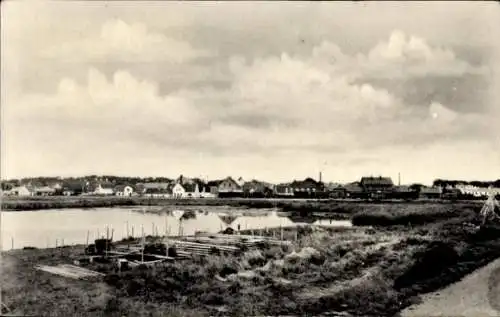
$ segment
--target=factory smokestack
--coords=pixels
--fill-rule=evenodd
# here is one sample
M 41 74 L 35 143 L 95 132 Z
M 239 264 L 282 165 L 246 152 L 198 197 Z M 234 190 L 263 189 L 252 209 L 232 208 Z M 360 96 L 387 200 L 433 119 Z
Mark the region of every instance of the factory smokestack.
M 320 170 L 319 175 L 319 182 L 322 182 L 322 173 Z
M 398 173 L 398 186 L 402 185 L 401 184 L 401 176 L 399 172 Z

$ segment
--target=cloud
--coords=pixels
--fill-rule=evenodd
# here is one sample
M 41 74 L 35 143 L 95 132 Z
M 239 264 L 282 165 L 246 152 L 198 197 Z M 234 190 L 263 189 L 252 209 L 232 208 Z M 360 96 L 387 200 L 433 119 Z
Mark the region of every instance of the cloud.
M 394 30 L 387 40 L 380 41 L 365 54 L 359 53 L 354 56 L 345 55 L 335 43 L 324 42 L 314 47 L 312 57 L 317 63 L 322 63 L 330 68 L 350 74 L 352 78 L 405 78 L 435 76 L 461 76 L 465 74 L 484 74 L 487 70 L 483 67 L 475 66 L 457 57 L 451 48 L 433 46 L 424 39 L 414 35 L 408 35 L 399 30 Z
M 206 50 L 196 49 L 187 42 L 170 38 L 161 33 L 159 33 L 149 30 L 144 24 L 138 23 L 130 24 L 118 19 L 114 19 L 104 23 L 99 34 L 81 38 L 58 45 L 52 46 L 42 52 L 42 56 L 48 58 L 57 59 L 64 62 L 146 62 L 165 61 L 175 63 L 182 63 L 193 59 L 211 55 Z
M 96 69 L 89 69 L 84 83 L 74 78 L 61 78 L 55 93 L 28 94 L 16 100 L 9 100 L 8 105 L 2 108 L 8 142 L 2 145 L 7 149 L 7 160 L 13 170 L 36 169 L 36 164 L 22 153 L 50 154 L 53 171 L 64 164 L 65 157 L 74 157 L 74 163 L 80 170 L 97 157 L 103 161 L 102 169 L 114 170 L 114 159 L 126 157 L 127 161 L 115 164 L 131 170 L 140 162 L 142 167 L 152 164 L 157 169 L 181 170 L 181 165 L 199 155 L 234 162 L 253 164 L 250 158 L 265 165 L 268 157 L 272 166 L 289 163 L 289 157 L 304 170 L 318 157 L 333 157 L 344 163 L 352 160 L 392 162 L 391 154 L 404 149 L 423 149 L 481 139 L 487 143 L 491 140 L 489 123 L 493 123 L 488 113 L 466 114 L 455 110 L 452 105 L 432 96 L 420 107 L 393 93 L 392 87 L 382 88 L 371 81 L 375 76 L 405 76 L 404 80 L 420 76 L 462 76 L 464 72 L 478 70 L 459 59 L 449 49 L 432 47 L 422 40 L 409 38 L 397 31 L 386 41 L 381 42 L 365 54 L 351 55 L 343 53 L 337 45 L 327 42 L 313 48 L 309 55 L 302 56 L 289 53 L 258 58 L 234 56 L 226 61 L 227 85 L 223 87 L 207 86 L 187 86 L 175 91 L 161 92 L 158 81 L 144 79 L 132 71 L 118 70 L 108 77 Z M 107 30 L 104 38 L 118 37 L 121 31 Z M 128 42 L 122 39 L 115 41 L 127 49 Z M 466 65 L 453 74 L 452 66 Z

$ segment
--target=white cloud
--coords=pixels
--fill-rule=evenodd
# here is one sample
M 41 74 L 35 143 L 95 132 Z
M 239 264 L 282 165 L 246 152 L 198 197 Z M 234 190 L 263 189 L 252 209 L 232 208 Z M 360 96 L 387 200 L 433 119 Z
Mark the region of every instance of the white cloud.
M 388 39 L 379 42 L 365 54 L 359 53 L 355 56 L 346 55 L 336 44 L 329 42 L 324 42 L 313 49 L 312 58 L 314 62 L 319 63 L 332 70 L 340 71 L 354 78 L 364 77 L 369 78 L 405 78 L 416 76 L 460 76 L 464 74 L 481 74 L 488 71 L 484 68 L 471 65 L 467 62 L 458 58 L 451 48 L 435 47 L 422 38 L 414 35 L 408 35 L 399 30 L 393 30 Z
M 74 158 L 74 164 L 82 171 L 95 156 L 102 160 L 102 169 L 112 171 L 115 165 L 134 173 L 137 161 L 156 170 L 166 168 L 159 158 L 169 159 L 170 168 L 180 172 L 184 157 L 197 157 L 200 152 L 212 157 L 219 155 L 223 161 L 236 161 L 236 157 L 270 157 L 270 167 L 287 163 L 287 156 L 306 157 L 301 166 L 303 172 L 315 157 L 338 157 L 348 161 L 363 152 L 372 162 L 384 146 L 391 149 L 379 157 L 391 161 L 390 154 L 407 145 L 424 148 L 430 144 L 443 143 L 459 140 L 468 134 L 467 138 L 489 138 L 480 126 L 484 117 L 466 115 L 450 110 L 449 105 L 432 102 L 424 109 L 405 103 L 390 92 L 367 83 L 357 84 L 355 80 L 361 76 L 414 76 L 424 74 L 448 75 L 464 64 L 450 50 L 429 46 L 425 41 L 395 32 L 387 42 L 382 42 L 365 55 L 349 56 L 333 43 L 326 42 L 314 48 L 310 56 L 299 57 L 284 53 L 279 56 L 250 60 L 235 56 L 226 62 L 232 82 L 229 88 L 217 89 L 210 87 L 184 89 L 168 94 L 161 94 L 157 82 L 138 78 L 126 71 L 116 71 L 110 79 L 96 69 L 89 70 L 85 85 L 72 78 L 61 78 L 55 94 L 27 95 L 17 100 L 12 100 L 2 109 L 8 140 L 3 146 L 7 149 L 7 160 L 11 170 L 36 170 L 36 163 L 23 153 L 50 153 L 51 162 L 46 164 L 56 173 L 68 155 Z M 156 48 L 165 44 L 163 36 L 150 34 L 145 28 L 118 24 L 103 30 L 99 40 L 100 49 L 93 53 L 83 50 L 90 49 L 90 38 L 80 42 L 83 57 L 115 59 L 119 47 L 124 48 L 123 59 L 148 56 L 159 58 Z M 113 165 L 118 157 L 127 157 L 126 161 Z M 469 64 L 461 70 L 473 70 Z
M 136 23 L 130 24 L 118 19 L 114 19 L 104 23 L 99 34 L 95 34 L 87 37 L 83 35 L 81 38 L 58 45 L 52 46 L 42 52 L 42 56 L 55 59 L 65 62 L 69 61 L 82 62 L 145 62 L 166 61 L 174 63 L 182 63 L 200 57 L 210 55 L 207 51 L 193 48 L 189 43 L 168 37 L 163 34 L 148 30 L 145 24 Z

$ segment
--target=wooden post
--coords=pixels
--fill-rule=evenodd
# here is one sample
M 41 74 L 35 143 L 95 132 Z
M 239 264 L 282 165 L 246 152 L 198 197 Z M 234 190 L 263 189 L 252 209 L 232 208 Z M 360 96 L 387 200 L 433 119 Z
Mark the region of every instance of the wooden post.
M 105 249 L 105 254 L 106 258 L 108 254 L 108 246 L 109 232 L 109 228 L 107 224 L 106 226 L 106 234 Z
M 144 263 L 144 256 L 145 240 L 144 231 L 144 227 L 145 226 L 141 225 L 142 237 L 142 245 L 141 258 L 141 262 Z
M 165 241 L 166 255 L 168 258 L 168 247 L 169 249 L 168 242 L 168 232 L 167 230 L 168 228 L 167 223 L 168 225 L 167 214 L 165 214 Z
M 89 239 L 89 230 L 87 230 L 86 242 L 85 247 L 87 248 L 88 247 Z

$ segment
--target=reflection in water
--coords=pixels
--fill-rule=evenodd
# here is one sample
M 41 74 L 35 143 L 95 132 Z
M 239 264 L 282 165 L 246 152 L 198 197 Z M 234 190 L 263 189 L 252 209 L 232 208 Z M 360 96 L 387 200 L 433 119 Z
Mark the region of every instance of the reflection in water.
M 225 229 L 229 225 L 219 217 L 220 210 L 216 208 L 204 207 L 194 213 L 194 217 L 180 220 L 172 213 L 148 213 L 140 212 L 136 209 L 126 208 L 69 209 L 35 211 L 5 212 L 1 213 L 2 235 L 2 250 L 12 249 L 12 243 L 16 249 L 26 246 L 31 246 L 40 248 L 53 247 L 63 241 L 65 245 L 80 244 L 85 243 L 88 234 L 90 243 L 99 236 L 106 236 L 106 227 L 109 227 L 109 233 L 113 232 L 113 239 L 118 240 L 133 235 L 137 237 L 141 237 L 141 228 L 144 228 L 145 235 L 157 234 L 162 235 L 168 234 L 172 236 L 181 235 L 192 235 L 199 231 L 214 233 Z M 239 225 L 241 230 L 248 229 L 261 229 L 281 226 L 285 227 L 296 226 L 294 222 L 287 217 L 283 217 L 274 212 L 266 214 L 256 209 L 252 216 L 240 216 L 233 220 L 229 226 L 237 230 Z M 318 225 L 328 225 L 322 223 Z

